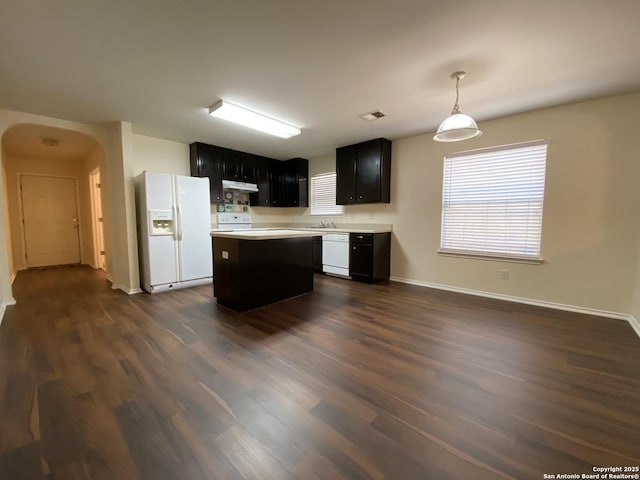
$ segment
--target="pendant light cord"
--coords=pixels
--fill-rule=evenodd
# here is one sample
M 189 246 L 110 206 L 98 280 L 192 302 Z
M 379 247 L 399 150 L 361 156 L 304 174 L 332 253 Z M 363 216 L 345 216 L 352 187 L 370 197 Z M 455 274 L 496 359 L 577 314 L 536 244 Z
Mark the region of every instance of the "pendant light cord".
M 460 76 L 456 76 L 456 98 L 454 106 L 452 110 L 452 115 L 460 113 L 459 106 L 459 88 Z

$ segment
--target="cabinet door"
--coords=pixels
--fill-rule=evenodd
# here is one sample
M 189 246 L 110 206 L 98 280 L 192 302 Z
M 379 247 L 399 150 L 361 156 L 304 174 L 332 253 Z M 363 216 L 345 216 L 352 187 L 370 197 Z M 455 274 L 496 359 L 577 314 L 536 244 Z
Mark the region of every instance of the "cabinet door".
M 350 254 L 350 274 L 354 279 L 359 280 L 371 281 L 373 277 L 373 246 L 370 244 L 352 244 Z
M 298 172 L 296 160 L 290 160 L 285 162 L 284 163 L 284 174 L 283 178 L 284 186 L 284 206 L 298 206 L 299 202 L 298 187 Z
M 355 189 L 356 181 L 356 160 L 357 144 L 336 149 L 336 203 L 340 205 L 351 204 L 356 202 L 356 193 Z
M 381 199 L 381 151 L 379 140 L 374 140 L 358 144 L 357 148 L 356 171 L 356 187 L 355 191 L 356 197 L 356 202 L 363 203 L 379 202 Z
M 322 236 L 313 237 L 313 244 L 312 242 L 313 250 L 313 268 L 315 272 L 321 273 L 323 265 L 322 248 Z
M 226 180 L 241 181 L 241 152 L 233 150 L 225 149 L 223 151 L 223 179 Z
M 285 206 L 284 175 L 284 162 L 276 160 L 272 160 L 270 163 L 270 183 L 271 201 L 271 205 L 277 207 Z
M 211 203 L 223 203 L 222 186 L 222 169 L 223 153 L 221 148 L 201 143 L 193 143 L 190 147 L 191 176 L 208 177 L 210 186 L 210 199 Z
M 250 202 L 252 206 L 271 206 L 271 196 L 270 173 L 270 165 L 271 159 L 264 157 L 256 157 L 255 161 L 256 181 L 259 191 L 256 193 L 251 193 L 250 198 Z
M 309 172 L 308 160 L 301 158 L 296 159 L 297 163 L 297 184 L 298 206 L 303 207 L 309 207 Z
M 240 164 L 241 168 L 241 181 L 249 183 L 256 183 L 255 163 L 256 157 L 255 155 L 247 153 L 241 153 L 241 160 Z

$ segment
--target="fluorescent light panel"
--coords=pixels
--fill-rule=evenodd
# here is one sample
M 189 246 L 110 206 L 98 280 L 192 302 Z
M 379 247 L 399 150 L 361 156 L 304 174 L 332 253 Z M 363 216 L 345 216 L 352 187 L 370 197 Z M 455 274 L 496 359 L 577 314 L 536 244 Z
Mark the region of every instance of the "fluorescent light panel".
M 222 100 L 209 108 L 209 114 L 222 119 L 276 136 L 283 138 L 289 138 L 300 134 L 301 130 L 298 128 L 279 121 L 251 111 Z

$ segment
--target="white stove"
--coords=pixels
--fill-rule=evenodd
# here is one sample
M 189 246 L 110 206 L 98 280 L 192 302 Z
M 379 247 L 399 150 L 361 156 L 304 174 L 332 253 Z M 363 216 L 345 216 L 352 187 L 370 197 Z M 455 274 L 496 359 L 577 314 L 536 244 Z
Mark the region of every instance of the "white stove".
M 218 213 L 217 216 L 218 230 L 226 230 L 224 229 L 232 230 L 246 230 L 252 228 L 252 222 L 251 215 L 242 213 L 241 214 L 227 213 Z

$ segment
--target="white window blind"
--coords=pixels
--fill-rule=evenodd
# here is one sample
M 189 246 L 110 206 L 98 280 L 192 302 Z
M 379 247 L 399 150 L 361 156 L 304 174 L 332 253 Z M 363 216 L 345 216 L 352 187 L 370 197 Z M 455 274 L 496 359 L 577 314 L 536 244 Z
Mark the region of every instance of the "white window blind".
M 540 259 L 540 254 L 547 147 L 546 140 L 458 153 L 445 156 L 444 161 L 441 239 L 441 252 L 512 258 Z
M 311 177 L 311 215 L 343 215 L 343 205 L 336 205 L 336 172 L 315 175 Z

